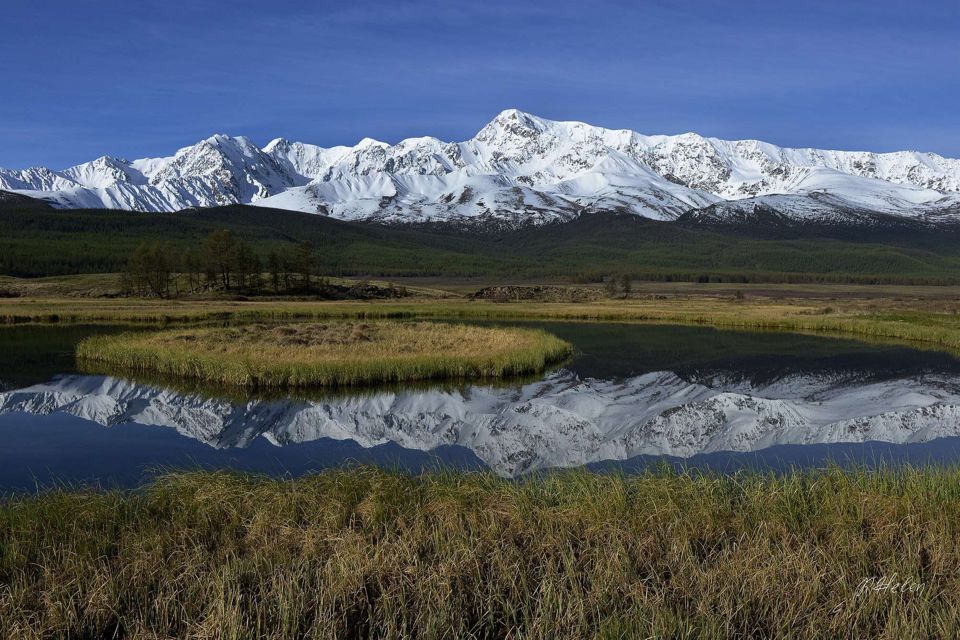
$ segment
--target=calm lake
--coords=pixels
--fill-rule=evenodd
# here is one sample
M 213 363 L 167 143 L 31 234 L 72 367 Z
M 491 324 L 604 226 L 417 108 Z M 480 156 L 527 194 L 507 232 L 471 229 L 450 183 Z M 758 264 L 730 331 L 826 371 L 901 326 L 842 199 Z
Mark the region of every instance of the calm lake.
M 100 327 L 17 327 L 0 329 L 0 490 L 30 489 L 59 482 L 131 486 L 169 468 L 231 468 L 275 474 L 299 474 L 345 463 L 371 463 L 413 471 L 444 467 L 491 470 L 508 477 L 564 466 L 634 471 L 659 463 L 730 471 L 745 467 L 782 468 L 839 464 L 951 463 L 960 458 L 960 361 L 948 354 L 830 337 L 722 331 L 707 328 L 626 324 L 536 323 L 576 345 L 574 359 L 536 378 L 485 384 L 447 384 L 265 397 L 78 370 L 72 355 L 75 342 L 92 333 L 120 330 Z

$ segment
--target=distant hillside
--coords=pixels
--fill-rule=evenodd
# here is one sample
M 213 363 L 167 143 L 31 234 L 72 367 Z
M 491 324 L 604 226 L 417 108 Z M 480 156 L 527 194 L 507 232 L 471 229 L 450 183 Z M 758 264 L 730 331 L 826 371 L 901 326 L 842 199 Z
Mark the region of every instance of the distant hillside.
M 27 203 L 22 207 L 0 207 L 0 273 L 21 276 L 121 271 L 130 253 L 142 242 L 167 241 L 179 250 L 198 246 L 213 230 L 229 229 L 264 256 L 271 250 L 288 253 L 302 240 L 313 242 L 322 271 L 330 275 L 402 276 L 485 276 L 499 279 L 596 280 L 610 274 L 629 274 L 639 279 L 774 282 L 832 281 L 947 284 L 960 282 L 960 238 L 954 230 L 924 227 L 864 228 L 806 225 L 799 229 L 745 225 L 732 228 L 655 221 L 628 214 L 592 213 L 571 221 L 513 230 L 459 230 L 448 225 L 396 226 L 345 222 L 318 215 L 240 205 L 172 213 L 135 213 L 113 210 L 46 210 Z
M 7 191 L 0 190 L 0 211 L 36 211 L 53 210 L 53 207 L 42 200 Z

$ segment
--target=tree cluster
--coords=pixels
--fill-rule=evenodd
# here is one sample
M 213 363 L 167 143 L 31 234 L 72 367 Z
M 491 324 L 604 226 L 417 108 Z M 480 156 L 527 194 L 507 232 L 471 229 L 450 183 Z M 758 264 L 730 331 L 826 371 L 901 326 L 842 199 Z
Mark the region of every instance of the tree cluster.
M 174 280 L 173 275 L 177 267 L 177 256 L 171 244 L 159 241 L 151 244 L 143 243 L 138 246 L 130 257 L 126 268 L 122 275 L 122 288 L 125 292 L 143 296 L 150 295 L 161 297 L 170 297 Z
M 200 246 L 187 248 L 179 252 L 168 242 L 141 243 L 131 255 L 122 274 L 122 290 L 129 295 L 167 297 L 188 293 L 216 290 L 257 293 L 309 293 L 316 286 L 326 286 L 326 280 L 316 280 L 317 270 L 315 253 L 312 244 L 306 241 L 298 245 L 289 258 L 272 251 L 263 260 L 248 242 L 236 238 L 230 230 L 219 230 L 210 234 Z
M 631 277 L 625 274 L 620 276 L 612 275 L 605 279 L 604 284 L 604 289 L 607 297 L 613 298 L 617 297 L 628 298 L 632 292 L 632 282 Z

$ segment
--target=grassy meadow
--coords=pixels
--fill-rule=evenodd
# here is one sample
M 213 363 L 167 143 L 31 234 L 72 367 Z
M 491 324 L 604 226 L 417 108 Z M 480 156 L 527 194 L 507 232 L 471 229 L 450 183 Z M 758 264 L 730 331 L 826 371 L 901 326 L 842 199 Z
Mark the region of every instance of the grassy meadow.
M 262 388 L 285 388 L 352 385 L 442 379 L 493 378 L 537 372 L 571 354 L 572 345 L 538 329 L 475 326 L 435 322 L 343 321 L 276 325 L 254 324 L 220 328 L 196 328 L 91 336 L 77 345 L 77 358 L 128 371 L 139 371 L 201 380 L 209 383 Z
M 184 325 L 271 322 L 357 320 L 501 320 L 505 321 L 548 320 L 596 322 L 637 322 L 710 326 L 719 328 L 823 333 L 868 339 L 889 339 L 931 348 L 960 352 L 960 297 L 953 288 L 892 287 L 871 292 L 869 287 L 844 288 L 816 287 L 808 289 L 756 289 L 693 285 L 657 288 L 625 298 L 578 303 L 533 301 L 506 303 L 472 300 L 461 295 L 446 297 L 417 297 L 402 301 L 346 301 L 194 299 L 171 300 L 124 298 L 76 298 L 28 296 L 0 300 L 0 326 L 30 324 L 125 324 L 158 327 Z
M 824 470 L 771 475 L 747 472 L 732 476 L 655 471 L 630 477 L 567 471 L 513 482 L 487 474 L 441 473 L 411 476 L 358 467 L 287 480 L 204 472 L 172 474 L 130 493 L 59 489 L 33 496 L 7 496 L 0 504 L 0 637 L 267 638 L 578 638 L 957 637 L 960 627 L 960 471 L 953 469 Z

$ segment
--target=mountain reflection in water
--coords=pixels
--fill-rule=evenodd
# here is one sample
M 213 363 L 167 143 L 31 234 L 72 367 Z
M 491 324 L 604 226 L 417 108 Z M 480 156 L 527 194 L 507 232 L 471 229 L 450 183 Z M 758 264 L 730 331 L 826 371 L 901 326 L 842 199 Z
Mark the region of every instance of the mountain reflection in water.
M 325 466 L 386 451 L 420 469 L 427 463 L 424 453 L 459 466 L 486 466 L 507 477 L 556 467 L 574 467 L 655 455 L 684 459 L 720 452 L 758 452 L 782 445 L 812 447 L 829 443 L 920 443 L 960 435 L 960 362 L 949 354 L 824 337 L 723 331 L 702 328 L 614 324 L 537 323 L 576 345 L 577 355 L 560 370 L 529 379 L 487 384 L 379 388 L 348 393 L 258 396 L 241 391 L 218 393 L 185 385 L 79 372 L 71 361 L 72 345 L 85 334 L 109 328 L 9 328 L 0 338 L 0 435 L 8 444 L 0 458 L 12 464 L 28 459 L 55 474 L 64 464 L 64 456 L 44 455 L 44 448 L 55 447 L 76 459 L 97 455 L 92 448 L 112 447 L 118 458 L 102 463 L 105 476 L 125 452 L 145 462 L 167 463 L 159 450 L 172 444 L 146 444 L 159 430 L 173 437 L 199 459 L 203 452 L 233 452 L 251 462 L 272 454 L 281 462 L 314 455 Z M 61 424 L 68 415 L 111 428 L 102 441 L 81 440 Z M 132 424 L 155 429 L 138 440 Z
M 404 391 L 376 391 L 318 399 L 251 399 L 245 402 L 185 393 L 113 377 L 72 375 L 0 394 L 0 413 L 17 412 L 47 415 L 61 411 L 108 427 L 133 423 L 173 428 L 180 434 L 217 448 L 245 447 L 261 437 L 278 447 L 326 438 L 353 441 L 366 448 L 391 442 L 405 449 L 427 451 L 443 446 L 466 447 L 493 470 L 506 476 L 547 468 L 579 466 L 605 460 L 621 460 L 640 455 L 690 456 L 720 451 L 754 451 L 775 445 L 878 441 L 897 443 L 920 442 L 960 434 L 960 376 L 937 374 L 882 380 L 833 375 L 797 374 L 759 385 L 741 378 L 688 381 L 669 371 L 653 372 L 619 380 L 583 379 L 565 368 L 540 380 L 514 387 L 468 386 L 458 389 L 424 389 Z

